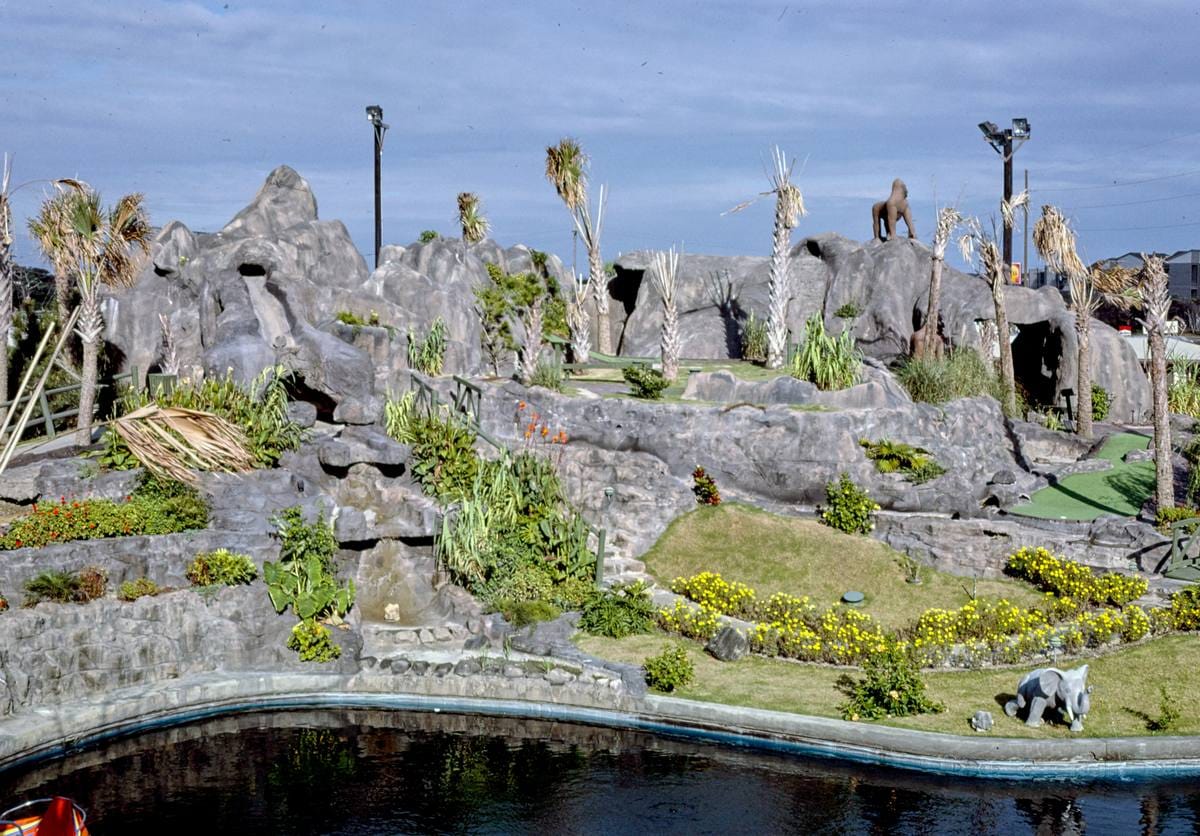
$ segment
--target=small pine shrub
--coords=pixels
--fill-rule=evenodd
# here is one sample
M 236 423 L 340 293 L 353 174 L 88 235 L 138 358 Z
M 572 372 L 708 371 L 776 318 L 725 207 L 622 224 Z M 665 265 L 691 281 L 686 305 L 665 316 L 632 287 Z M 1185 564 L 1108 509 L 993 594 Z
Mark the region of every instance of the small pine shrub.
M 694 680 L 694 665 L 683 646 L 676 645 L 655 656 L 646 658 L 643 663 L 647 685 L 654 690 L 669 693 L 688 685 Z
M 134 580 L 123 582 L 120 586 L 118 592 L 118 599 L 125 602 L 131 602 L 143 597 L 159 595 L 160 590 L 157 584 L 148 578 L 143 577 Z
M 197 554 L 186 570 L 185 575 L 193 585 L 202 587 L 211 586 L 232 586 L 249 584 L 257 578 L 258 574 L 257 568 L 249 556 L 222 548 L 211 552 Z
M 663 391 L 670 385 L 661 372 L 646 365 L 639 364 L 626 367 L 623 371 L 623 377 L 630 386 L 634 396 L 641 399 L 654 400 L 661 398 Z
M 1099 385 L 1093 384 L 1091 388 L 1092 398 L 1092 414 L 1093 420 L 1098 422 L 1106 420 L 1109 414 L 1111 407 L 1111 397 L 1109 391 Z
M 862 309 L 856 302 L 847 302 L 839 307 L 834 314 L 835 317 L 843 319 L 854 319 L 861 315 Z
M 792 358 L 790 373 L 796 378 L 808 381 L 825 391 L 844 389 L 857 384 L 862 364 L 862 354 L 857 347 L 852 333 L 847 327 L 836 337 L 829 335 L 826 331 L 823 318 L 817 312 L 806 321 L 804 338 Z
M 595 596 L 584 606 L 579 624 L 580 628 L 589 634 L 617 638 L 650 632 L 655 623 L 656 613 L 644 583 L 636 582 L 626 586 L 618 585 L 603 593 Z
M 741 336 L 741 356 L 744 360 L 761 363 L 767 360 L 768 340 L 767 321 L 757 319 L 752 310 L 744 325 Z
M 703 467 L 698 465 L 693 472 L 693 492 L 696 497 L 698 504 L 716 506 L 721 504 L 721 498 L 719 490 L 714 479 L 706 473 Z
M 340 657 L 341 649 L 332 639 L 331 631 L 325 626 L 314 619 L 300 620 L 293 628 L 287 644 L 288 648 L 298 653 L 300 661 L 321 663 L 333 661 Z
M 554 605 L 547 601 L 535 600 L 516 601 L 508 600 L 501 600 L 496 602 L 496 607 L 512 626 L 520 628 L 536 622 L 552 620 L 562 614 Z
M 419 241 L 422 243 L 429 243 L 440 238 L 440 234 L 435 230 L 423 230 L 419 236 Z
M 865 490 L 857 486 L 846 473 L 842 473 L 837 482 L 827 483 L 826 488 L 827 505 L 820 510 L 820 518 L 824 524 L 844 532 L 867 534 L 874 528 L 873 513 L 881 507 L 871 499 Z
M 840 707 L 844 719 L 856 721 L 862 719 L 876 719 L 942 712 L 946 706 L 929 698 L 925 692 L 925 685 L 917 668 L 905 650 L 894 646 L 884 651 L 868 656 L 863 666 L 865 677 L 854 683 L 849 700 Z

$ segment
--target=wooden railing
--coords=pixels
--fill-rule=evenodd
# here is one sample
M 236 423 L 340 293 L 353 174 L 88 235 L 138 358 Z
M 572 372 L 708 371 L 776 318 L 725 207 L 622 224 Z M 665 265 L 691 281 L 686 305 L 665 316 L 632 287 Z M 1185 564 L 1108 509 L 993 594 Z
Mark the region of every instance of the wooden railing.
M 476 435 L 503 455 L 509 455 L 511 450 L 483 430 L 479 418 L 482 405 L 483 388 L 470 381 L 455 374 L 451 379 L 456 386 L 447 406 L 453 415 L 459 416 Z M 437 390 L 417 374 L 411 374 L 410 387 L 415 393 L 414 406 L 420 412 L 431 417 L 437 416 L 443 404 Z M 605 528 L 594 526 L 584 520 L 589 532 L 597 538 L 595 581 L 598 587 L 603 582 L 603 564 L 606 547 L 607 534 Z
M 34 417 L 24 428 L 22 438 L 26 437 L 31 429 L 42 428 L 45 438 L 53 440 L 59 433 L 55 423 L 71 418 L 77 417 L 79 413 L 78 407 L 53 411 L 50 402 L 55 396 L 80 392 L 82 383 L 73 383 L 68 385 L 42 390 L 37 396 Z M 97 383 L 97 395 L 105 389 L 114 387 L 118 382 L 127 381 L 132 385 L 138 381 L 137 367 L 131 367 L 130 371 L 105 378 Z M 0 403 L 0 414 L 4 414 L 9 410 L 20 410 L 29 404 L 32 394 Z M 78 404 L 78 398 L 74 398 L 74 402 Z

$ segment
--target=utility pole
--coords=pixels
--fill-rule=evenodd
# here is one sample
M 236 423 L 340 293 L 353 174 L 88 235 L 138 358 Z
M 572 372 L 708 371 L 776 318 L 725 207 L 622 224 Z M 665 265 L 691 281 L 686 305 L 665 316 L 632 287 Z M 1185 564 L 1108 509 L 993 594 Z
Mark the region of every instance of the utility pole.
M 1027 286 L 1027 282 L 1026 277 L 1029 271 L 1028 251 L 1029 231 L 1028 216 L 1029 218 L 1029 205 L 1027 200 L 1024 210 L 1024 217 L 1023 234 L 1024 240 L 1022 270 L 1022 284 Z M 1024 190 L 1028 195 L 1029 189 L 1029 174 L 1028 169 L 1024 169 Z
M 374 221 L 375 227 L 374 266 L 378 269 L 382 244 L 381 207 L 381 159 L 385 133 L 389 126 L 383 122 L 383 111 L 379 105 L 371 105 L 366 107 L 367 117 L 374 127 Z
M 1012 128 L 1001 130 L 994 122 L 983 122 L 978 125 L 986 141 L 1003 157 L 1004 171 L 1004 182 L 1003 197 L 1006 204 L 1012 199 L 1012 175 L 1013 171 L 1012 160 L 1016 149 L 1030 138 L 1030 126 L 1027 118 L 1013 118 Z M 1011 276 L 1012 256 L 1012 226 L 1005 218 L 1003 240 L 1003 257 L 1006 268 Z M 1015 147 L 1013 139 L 1017 140 Z

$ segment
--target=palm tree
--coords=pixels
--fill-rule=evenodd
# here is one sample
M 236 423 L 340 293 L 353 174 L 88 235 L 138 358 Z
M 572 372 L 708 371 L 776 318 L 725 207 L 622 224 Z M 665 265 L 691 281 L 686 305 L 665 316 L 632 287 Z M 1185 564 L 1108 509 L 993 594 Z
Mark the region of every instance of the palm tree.
M 609 301 L 605 271 L 601 254 L 600 239 L 606 202 L 606 189 L 601 186 L 596 212 L 593 218 L 588 202 L 586 169 L 588 158 L 578 141 L 568 137 L 560 140 L 558 144 L 547 148 L 545 173 L 571 214 L 576 233 L 583 238 L 588 253 L 590 285 L 597 315 L 597 351 L 606 354 L 612 354 L 612 339 L 609 324 Z
M 128 287 L 134 283 L 139 267 L 133 251 L 149 252 L 150 227 L 143 208 L 141 194 L 126 195 L 105 211 L 99 194 L 80 184 L 74 184 L 46 202 L 65 196 L 61 207 L 43 206 L 42 216 L 61 210 L 64 223 L 57 229 L 50 250 L 38 235 L 47 259 L 56 265 L 68 266 L 80 296 L 80 314 L 76 331 L 82 343 L 81 389 L 76 444 L 84 447 L 91 443 L 91 429 L 97 384 L 99 349 L 104 323 L 99 303 L 100 284 Z
M 9 397 L 8 390 L 8 348 L 13 316 L 13 276 L 14 268 L 11 253 L 13 239 L 11 225 L 12 219 L 9 192 L 11 170 L 9 157 L 5 155 L 3 166 L 0 172 L 0 402 L 6 401 Z M 4 410 L 0 409 L 0 422 L 4 417 Z
M 1033 235 L 1035 246 L 1047 265 L 1056 272 L 1065 274 L 1068 280 L 1077 337 L 1077 412 L 1076 425 L 1077 433 L 1087 440 L 1093 437 L 1090 343 L 1090 323 L 1100 301 L 1087 270 L 1077 254 L 1075 234 L 1060 210 L 1051 205 L 1042 205 L 1042 216 L 1034 226 Z
M 787 340 L 787 328 L 786 317 L 790 294 L 788 267 L 788 253 L 790 245 L 790 231 L 806 213 L 802 192 L 791 181 L 793 162 L 789 166 L 785 154 L 776 145 L 773 150 L 774 173 L 768 175 L 772 188 L 758 196 L 775 195 L 776 200 L 772 256 L 769 275 L 767 329 L 767 369 L 781 368 L 786 360 Z M 732 208 L 729 213 L 739 212 L 757 201 L 757 197 Z
M 662 373 L 667 382 L 674 382 L 677 376 L 681 349 L 677 310 L 676 285 L 678 262 L 678 254 L 673 246 L 668 252 L 657 252 L 653 255 L 650 274 L 653 284 L 663 303 L 663 321 L 661 335 L 661 351 Z
M 28 229 L 52 266 L 54 274 L 57 320 L 61 325 L 67 322 L 71 290 L 73 264 L 65 242 L 69 232 L 68 206 L 71 199 L 71 191 L 85 186 L 75 181 L 56 181 L 56 185 L 64 182 L 71 188 L 61 189 L 44 202 L 38 215 L 28 221 Z
M 489 230 L 490 224 L 482 212 L 479 198 L 476 194 L 469 192 L 462 192 L 457 195 L 458 218 L 462 231 L 462 237 L 465 244 L 474 244 L 484 240 Z
M 585 364 L 589 361 L 590 337 L 590 317 L 587 307 L 587 287 L 573 270 L 571 276 L 572 293 L 566 300 L 566 318 L 570 334 L 572 355 L 575 363 Z
M 1159 510 L 1174 507 L 1174 482 L 1168 399 L 1167 358 L 1165 338 L 1171 303 L 1168 276 L 1161 257 L 1143 255 L 1144 265 L 1139 283 L 1139 293 L 1143 315 L 1143 323 L 1147 331 L 1151 358 L 1151 381 L 1153 393 L 1153 412 L 1156 478 L 1156 503 Z
M 942 341 L 939 334 L 938 325 L 940 317 L 940 288 L 946 248 L 954 229 L 963 222 L 963 217 L 955 207 L 943 207 L 938 213 L 932 246 L 930 283 L 924 329 L 924 341 L 915 347 L 919 356 L 934 358 L 940 357 L 942 353 Z

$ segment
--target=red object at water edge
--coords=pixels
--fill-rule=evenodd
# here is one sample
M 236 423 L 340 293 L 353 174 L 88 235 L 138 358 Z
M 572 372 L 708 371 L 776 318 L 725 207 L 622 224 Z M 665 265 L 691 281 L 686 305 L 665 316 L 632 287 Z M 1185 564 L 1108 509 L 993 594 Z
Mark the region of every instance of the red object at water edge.
M 56 797 L 51 799 L 41 799 L 24 803 L 0 814 L 0 836 L 88 836 L 85 812 L 67 797 Z

